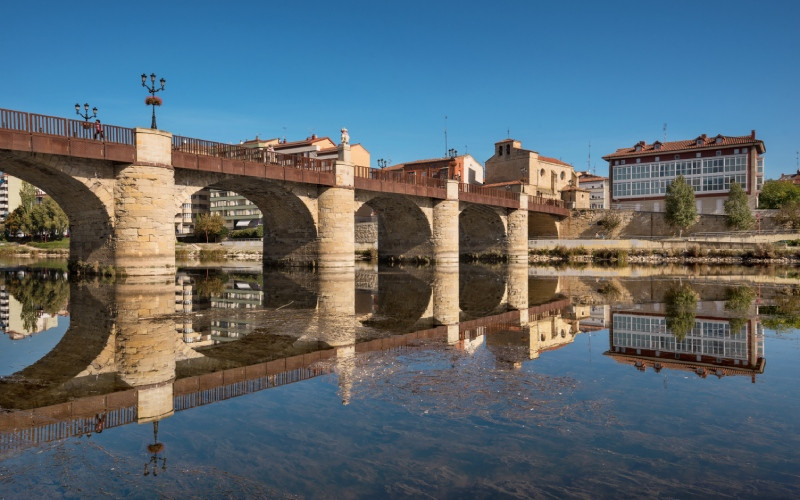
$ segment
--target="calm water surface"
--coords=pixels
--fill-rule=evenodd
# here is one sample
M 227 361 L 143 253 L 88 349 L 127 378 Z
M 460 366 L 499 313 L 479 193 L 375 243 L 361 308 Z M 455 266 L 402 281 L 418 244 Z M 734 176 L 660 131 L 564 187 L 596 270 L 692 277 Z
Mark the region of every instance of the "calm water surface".
M 77 498 L 375 497 L 484 498 L 726 497 L 795 498 L 800 494 L 800 291 L 793 270 L 745 268 L 566 269 L 462 265 L 460 269 L 360 267 L 347 273 L 263 272 L 259 267 L 183 268 L 174 279 L 70 282 L 59 268 L 7 267 L 0 274 L 0 492 L 0 498 L 56 497 Z

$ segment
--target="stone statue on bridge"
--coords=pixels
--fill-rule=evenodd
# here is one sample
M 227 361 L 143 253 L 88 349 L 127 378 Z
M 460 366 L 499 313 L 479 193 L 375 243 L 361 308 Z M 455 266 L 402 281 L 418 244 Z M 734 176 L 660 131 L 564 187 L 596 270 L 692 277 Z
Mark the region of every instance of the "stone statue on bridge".
M 342 128 L 341 131 L 341 145 L 345 145 L 349 144 L 350 137 L 349 136 L 348 129 L 346 128 Z

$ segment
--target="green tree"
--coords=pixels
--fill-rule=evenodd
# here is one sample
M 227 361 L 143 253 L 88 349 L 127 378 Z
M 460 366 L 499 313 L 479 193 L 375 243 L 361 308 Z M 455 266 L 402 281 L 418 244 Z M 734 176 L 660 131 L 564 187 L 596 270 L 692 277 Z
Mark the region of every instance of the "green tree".
M 56 202 L 49 196 L 43 199 L 42 203 L 35 205 L 31 212 L 31 216 L 34 235 L 42 237 L 45 241 L 49 239 L 56 239 L 62 237 L 66 232 L 69 224 L 67 216 Z
M 745 286 L 731 287 L 726 289 L 726 296 L 725 309 L 734 315 L 729 320 L 730 333 L 733 335 L 740 333 L 746 324 L 751 307 L 756 295 L 752 288 Z
M 782 205 L 774 218 L 775 223 L 795 231 L 800 229 L 800 200 L 791 200 Z
M 800 202 L 800 185 L 796 185 L 789 181 L 769 180 L 764 183 L 759 194 L 759 208 L 770 209 L 779 209 L 789 202 Z
M 681 175 L 670 183 L 666 190 L 665 205 L 665 218 L 668 224 L 678 229 L 681 236 L 684 229 L 690 227 L 696 222 L 697 216 L 697 210 L 695 205 L 694 190 L 686 181 L 684 177 Z
M 29 183 L 22 180 L 22 184 L 19 192 L 21 203 L 20 201 L 20 205 L 25 213 L 30 214 L 36 204 L 36 195 L 37 191 L 36 187 Z
M 200 214 L 195 221 L 195 227 L 194 232 L 196 236 L 204 235 L 207 243 L 213 235 L 215 241 L 219 235 L 220 236 L 225 234 L 226 230 L 223 217 L 218 214 Z
M 755 222 L 755 219 L 748 204 L 747 196 L 740 184 L 734 181 L 731 185 L 728 198 L 724 204 L 724 212 L 726 216 L 726 223 L 727 227 L 737 230 L 746 230 L 752 228 Z
M 4 224 L 4 232 L 6 239 L 13 239 L 21 232 L 24 224 L 24 215 L 19 206 L 6 216 Z
M 676 338 L 680 342 L 691 332 L 694 326 L 697 306 L 697 295 L 689 285 L 680 285 L 670 289 L 666 292 L 664 297 L 665 303 L 665 319 L 666 327 Z

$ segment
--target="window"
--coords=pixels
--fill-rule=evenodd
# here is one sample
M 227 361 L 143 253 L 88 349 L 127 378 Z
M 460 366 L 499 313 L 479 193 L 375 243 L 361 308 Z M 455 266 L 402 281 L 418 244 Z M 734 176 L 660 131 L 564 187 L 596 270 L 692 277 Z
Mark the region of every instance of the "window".
M 680 159 L 680 155 L 679 154 L 675 154 L 677 155 L 674 155 L 674 158 L 675 160 L 679 160 Z
M 499 147 L 498 145 L 498 155 L 501 156 L 503 155 L 503 149 L 501 144 Z
M 717 150 L 715 154 L 717 155 L 715 156 L 722 156 L 722 152 L 721 150 Z
M 562 171 L 560 174 L 560 179 L 563 181 L 565 178 L 565 172 Z
M 654 160 L 656 162 L 660 161 L 660 157 L 658 156 L 656 156 Z
M 697 152 L 699 153 L 696 153 L 696 157 L 699 158 L 701 157 L 701 153 Z
M 506 154 L 509 155 L 510 155 L 510 144 L 507 144 L 506 147 Z
M 639 158 L 637 158 L 636 161 L 637 165 L 639 163 L 641 163 L 641 159 Z
M 542 168 L 540 171 L 540 176 L 543 177 L 545 173 L 545 169 Z

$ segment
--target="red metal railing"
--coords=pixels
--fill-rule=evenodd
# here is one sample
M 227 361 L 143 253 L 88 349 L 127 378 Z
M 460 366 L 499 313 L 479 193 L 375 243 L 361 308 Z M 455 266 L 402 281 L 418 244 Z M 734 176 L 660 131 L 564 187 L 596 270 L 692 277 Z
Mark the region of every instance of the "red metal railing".
M 357 177 L 382 181 L 395 182 L 418 186 L 422 186 L 434 188 L 443 188 L 446 183 L 446 179 L 433 178 L 424 176 L 420 176 L 396 170 L 388 171 L 382 169 L 359 166 L 354 166 L 354 176 Z
M 70 119 L 4 109 L 0 109 L 0 128 L 17 132 L 27 132 L 31 134 L 38 134 L 77 139 L 94 139 L 95 123 L 86 121 Z M 133 129 L 103 124 L 103 137 L 97 138 L 102 142 L 129 145 L 134 145 L 134 138 Z
M 174 135 L 172 139 L 173 150 L 191 154 L 273 165 L 318 172 L 332 172 L 336 160 L 312 158 L 297 154 L 283 154 L 260 148 L 254 148 Z M 5 109 L 0 109 L 0 129 L 33 135 L 45 135 L 72 139 L 95 140 L 95 126 L 93 122 L 63 118 Z M 415 175 L 400 171 L 388 171 L 367 167 L 355 166 L 354 176 L 360 178 L 397 183 L 425 188 L 444 189 L 447 180 Z M 483 198 L 490 204 L 496 199 L 501 206 L 513 206 L 519 203 L 519 192 L 460 183 L 459 192 L 468 193 L 473 201 Z M 97 138 L 98 142 L 134 146 L 134 129 L 103 124 L 103 136 Z M 542 205 L 565 209 L 564 201 L 538 197 L 529 197 L 528 209 L 535 210 Z M 120 160 L 127 158 L 124 154 L 117 157 L 108 151 L 105 157 Z M 87 143 L 80 147 L 85 149 Z
M 513 191 L 501 189 L 489 188 L 477 185 L 459 183 L 459 191 L 461 192 L 474 194 L 490 198 L 494 198 L 519 202 L 519 193 Z
M 267 164 L 323 172 L 332 172 L 335 160 L 312 158 L 297 154 L 283 154 L 267 150 L 263 148 L 255 148 L 228 144 L 180 136 L 173 136 L 172 141 L 173 150 L 194 154 Z
M 566 209 L 566 205 L 564 201 L 555 199 L 547 198 L 540 196 L 529 196 L 528 201 L 529 209 L 536 205 L 542 205 L 553 206 L 559 208 Z

